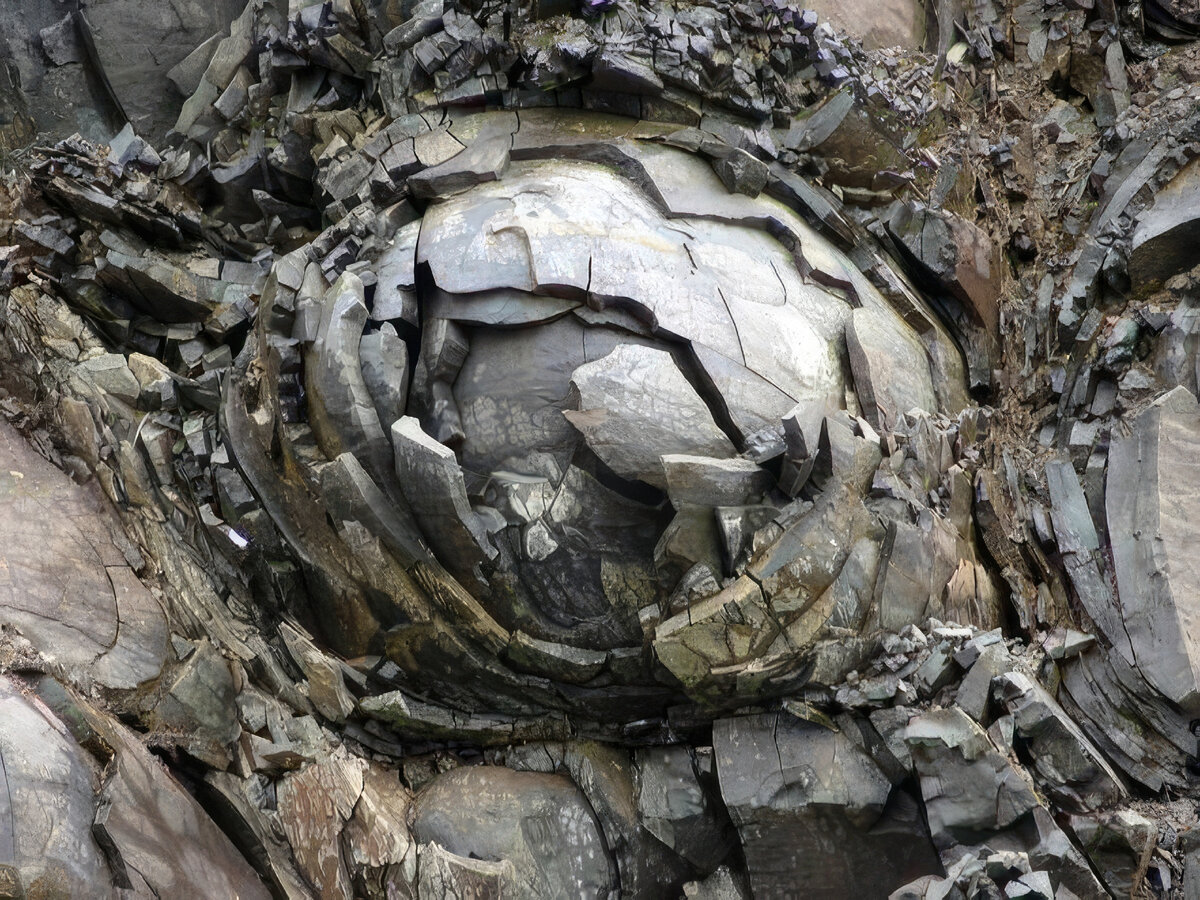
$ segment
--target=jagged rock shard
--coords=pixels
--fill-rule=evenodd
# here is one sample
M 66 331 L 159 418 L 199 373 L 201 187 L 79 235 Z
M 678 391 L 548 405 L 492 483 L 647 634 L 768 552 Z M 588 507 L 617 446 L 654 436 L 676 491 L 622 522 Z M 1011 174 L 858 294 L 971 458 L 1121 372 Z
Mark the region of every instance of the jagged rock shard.
M 1114 430 L 1106 489 L 1107 520 L 1123 618 L 1137 666 L 1147 680 L 1171 700 L 1190 711 L 1200 713 L 1200 559 L 1195 550 L 1195 524 L 1200 518 L 1200 499 L 1194 486 L 1200 483 L 1200 404 L 1185 387 L 1177 387 L 1151 404 L 1133 420 L 1127 434 Z
M 469 504 L 462 472 L 452 451 L 425 434 L 416 418 L 406 416 L 394 422 L 391 431 L 395 453 L 396 471 L 403 492 L 419 521 L 425 524 L 426 536 L 441 560 L 456 573 L 468 573 L 477 565 L 495 554 L 482 523 Z
M 860 396 L 865 418 L 878 430 L 886 430 L 903 414 L 914 408 L 935 412 L 937 405 L 926 351 L 914 334 L 900 328 L 877 311 L 863 307 L 854 310 L 846 329 L 846 338 L 856 389 Z
M 580 397 L 579 410 L 562 413 L 583 435 L 589 446 L 616 474 L 663 488 L 667 486 L 660 457 L 669 454 L 685 454 L 727 459 L 737 454 L 733 444 L 717 426 L 702 399 L 682 375 L 668 352 L 632 345 L 622 345 L 600 360 L 578 367 L 571 380 Z

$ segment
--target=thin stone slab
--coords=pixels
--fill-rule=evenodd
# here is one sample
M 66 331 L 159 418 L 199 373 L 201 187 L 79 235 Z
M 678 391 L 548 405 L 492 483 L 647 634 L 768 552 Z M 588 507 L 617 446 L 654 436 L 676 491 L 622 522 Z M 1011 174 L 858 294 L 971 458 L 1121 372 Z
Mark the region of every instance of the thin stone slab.
M 1139 671 L 1166 697 L 1192 712 L 1200 712 L 1200 558 L 1195 549 L 1195 524 L 1200 518 L 1200 495 L 1195 486 L 1200 483 L 1200 404 L 1185 387 L 1177 387 L 1151 404 L 1133 420 L 1127 433 L 1114 429 L 1105 494 L 1108 526 L 1123 622 Z
M 402 490 L 439 558 L 455 573 L 469 572 L 477 565 L 494 556 L 496 551 L 489 542 L 484 526 L 469 504 L 462 472 L 452 451 L 423 432 L 416 418 L 406 416 L 396 421 L 391 428 L 397 472 Z
M 860 308 L 855 310 L 846 330 L 846 339 L 856 391 L 859 395 L 865 418 L 878 430 L 887 430 L 903 414 L 914 408 L 932 412 L 938 408 L 931 377 L 927 352 L 914 334 L 901 328 L 874 309 Z
M 581 433 L 591 449 L 613 470 L 624 477 L 666 488 L 660 457 L 677 453 L 723 458 L 733 457 L 736 451 L 728 437 L 718 428 L 701 398 L 681 374 L 668 352 L 624 344 L 602 359 L 576 368 L 571 381 L 580 396 L 579 409 L 562 413 Z
M 384 324 L 379 331 L 364 333 L 360 339 L 359 358 L 363 380 L 373 400 L 380 423 L 391 423 L 404 415 L 407 406 L 410 371 L 407 345 L 398 335 L 390 322 Z
M 556 319 L 582 306 L 581 301 L 539 295 L 511 289 L 496 289 L 468 295 L 452 294 L 435 288 L 426 299 L 427 315 L 431 318 L 452 319 L 463 324 L 505 327 L 536 324 Z
M 712 506 L 743 506 L 759 498 L 774 485 L 769 472 L 751 461 L 742 459 L 718 459 L 678 454 L 668 454 L 661 457 L 669 498 L 677 509 L 687 505 Z
M 353 273 L 346 273 L 325 294 L 321 302 L 321 315 L 317 339 L 305 353 L 305 384 L 308 395 L 309 422 L 323 452 L 332 460 L 345 451 L 353 453 L 381 486 L 388 483 L 391 469 L 391 451 L 371 393 L 365 382 L 361 366 L 360 346 L 367 315 L 362 281 Z

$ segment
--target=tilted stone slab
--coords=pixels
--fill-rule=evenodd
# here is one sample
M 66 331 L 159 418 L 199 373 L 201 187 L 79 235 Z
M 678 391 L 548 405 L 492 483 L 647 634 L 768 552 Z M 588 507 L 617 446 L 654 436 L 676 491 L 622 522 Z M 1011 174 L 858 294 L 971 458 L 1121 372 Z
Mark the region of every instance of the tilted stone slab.
M 1166 697 L 1189 710 L 1200 710 L 1200 555 L 1196 551 L 1197 524 L 1200 520 L 1200 497 L 1195 486 L 1200 483 L 1200 404 L 1186 388 L 1179 386 L 1151 404 L 1130 423 L 1128 433 L 1114 430 L 1106 489 L 1107 521 L 1124 625 L 1139 671 Z
M 495 556 L 496 551 L 489 542 L 482 522 L 470 506 L 462 473 L 452 450 L 436 441 L 424 432 L 415 418 L 405 417 L 393 423 L 391 431 L 395 454 L 396 471 L 403 492 L 419 522 L 425 523 L 426 537 L 448 569 L 457 574 L 469 572 L 478 564 Z

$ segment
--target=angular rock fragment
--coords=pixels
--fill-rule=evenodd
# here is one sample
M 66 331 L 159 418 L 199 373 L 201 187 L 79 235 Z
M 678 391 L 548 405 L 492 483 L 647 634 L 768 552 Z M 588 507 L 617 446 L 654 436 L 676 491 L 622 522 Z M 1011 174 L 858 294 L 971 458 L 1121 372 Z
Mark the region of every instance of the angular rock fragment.
M 441 558 L 456 571 L 469 574 L 475 566 L 495 556 L 496 551 L 489 543 L 485 524 L 470 507 L 462 474 L 451 450 L 426 435 L 415 418 L 406 416 L 393 423 L 391 431 L 396 463 L 396 473 L 405 496 L 418 519 L 426 523 L 426 538 Z
M 714 725 L 714 749 L 723 798 L 742 840 L 754 896 L 786 896 L 800 881 L 814 897 L 842 897 L 849 891 L 882 897 L 917 876 L 937 870 L 936 858 L 919 816 L 906 819 L 889 799 L 892 786 L 873 761 L 844 735 L 780 714 L 720 719 Z M 833 840 L 841 851 L 834 856 L 822 851 Z
M 1196 214 L 1200 199 L 1200 161 L 1194 160 L 1181 169 L 1168 184 L 1155 194 L 1153 203 L 1139 215 L 1137 229 L 1133 232 L 1129 265 L 1129 275 L 1134 285 L 1139 286 L 1165 280 L 1192 267 L 1196 261 L 1194 250 L 1200 231 L 1200 217 Z
M 563 411 L 568 421 L 582 433 L 590 448 L 618 475 L 666 488 L 661 456 L 680 453 L 720 458 L 732 457 L 736 449 L 715 423 L 701 398 L 683 377 L 668 352 L 625 344 L 602 359 L 577 368 L 572 376 L 572 384 L 579 394 L 579 409 Z

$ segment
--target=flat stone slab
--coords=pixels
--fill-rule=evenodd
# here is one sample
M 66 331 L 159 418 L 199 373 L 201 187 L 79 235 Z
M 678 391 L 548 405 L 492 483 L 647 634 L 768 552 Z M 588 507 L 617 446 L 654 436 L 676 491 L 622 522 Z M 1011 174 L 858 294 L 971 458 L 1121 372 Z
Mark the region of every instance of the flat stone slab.
M 864 417 L 878 430 L 888 429 L 903 414 L 914 408 L 932 412 L 938 409 L 927 353 L 917 337 L 877 311 L 863 307 L 855 310 L 846 328 L 846 338 L 856 390 L 860 396 Z

